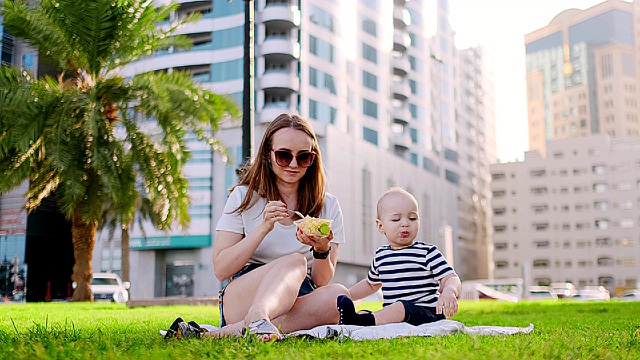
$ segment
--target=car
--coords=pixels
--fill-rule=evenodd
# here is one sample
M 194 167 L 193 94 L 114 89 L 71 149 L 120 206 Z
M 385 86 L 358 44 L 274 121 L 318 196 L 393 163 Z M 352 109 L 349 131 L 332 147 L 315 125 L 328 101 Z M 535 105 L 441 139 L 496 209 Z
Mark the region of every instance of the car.
M 609 291 L 602 286 L 586 286 L 586 287 L 578 291 L 578 296 L 575 296 L 575 300 L 584 301 L 610 301 L 610 295 Z
M 640 290 L 636 289 L 632 290 L 628 290 L 622 293 L 619 297 L 620 300 L 625 301 L 640 301 Z
M 119 303 L 126 303 L 129 299 L 129 294 L 130 282 L 122 282 L 119 276 L 114 273 L 94 273 L 91 284 L 91 288 L 93 295 L 94 301 L 107 301 Z
M 570 298 L 578 294 L 575 285 L 569 282 L 554 282 L 550 285 L 557 297 L 561 299 L 566 298 Z
M 538 300 L 546 300 L 548 299 L 557 301 L 558 297 L 551 287 L 547 286 L 531 286 L 529 289 L 529 300 L 533 301 Z

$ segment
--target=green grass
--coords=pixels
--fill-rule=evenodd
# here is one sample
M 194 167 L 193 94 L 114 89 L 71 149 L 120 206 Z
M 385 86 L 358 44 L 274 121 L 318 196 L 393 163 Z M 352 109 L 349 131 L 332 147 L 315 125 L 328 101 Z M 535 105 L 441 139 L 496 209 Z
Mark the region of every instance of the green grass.
M 79 303 L 7 304 L 0 305 L 0 359 L 166 359 L 189 358 L 242 359 L 382 359 L 460 359 L 479 358 L 492 360 L 503 359 L 640 359 L 640 302 L 579 303 L 558 301 L 554 302 L 525 302 L 514 304 L 491 302 L 460 302 L 461 312 L 452 318 L 468 326 L 489 325 L 527 327 L 532 322 L 535 326 L 533 333 L 504 336 L 474 336 L 461 334 L 430 338 L 418 337 L 358 342 L 350 340 L 307 340 L 290 338 L 278 343 L 263 343 L 249 342 L 244 339 L 218 339 L 175 341 L 164 341 L 158 331 L 168 327 L 177 316 L 200 323 L 218 324 L 217 307 L 201 306 L 150 307 L 129 309 L 122 305 L 98 303 L 91 304 Z M 370 310 L 380 304 L 365 304 Z

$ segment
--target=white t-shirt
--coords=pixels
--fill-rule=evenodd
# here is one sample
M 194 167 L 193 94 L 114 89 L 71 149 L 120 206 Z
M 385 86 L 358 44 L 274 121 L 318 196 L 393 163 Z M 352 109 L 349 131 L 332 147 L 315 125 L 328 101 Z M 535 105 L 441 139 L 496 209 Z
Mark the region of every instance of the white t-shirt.
M 297 229 L 296 224 L 286 225 L 276 222 L 273 230 L 269 232 L 250 258 L 249 263 L 265 264 L 283 256 L 293 253 L 300 253 L 306 256 L 309 270 L 314 262 L 309 246 L 301 243 L 297 239 L 295 233 Z M 225 205 L 223 213 L 216 226 L 216 231 L 227 231 L 240 234 L 248 234 L 261 224 L 263 219 L 263 210 L 267 203 L 267 199 L 261 198 L 249 209 L 240 214 L 234 212 L 242 202 L 248 190 L 247 186 L 237 186 L 231 193 Z M 337 198 L 331 194 L 325 193 L 324 206 L 320 214 L 319 218 L 329 219 L 333 220 L 331 227 L 334 237 L 331 243 L 345 243 L 342 212 Z

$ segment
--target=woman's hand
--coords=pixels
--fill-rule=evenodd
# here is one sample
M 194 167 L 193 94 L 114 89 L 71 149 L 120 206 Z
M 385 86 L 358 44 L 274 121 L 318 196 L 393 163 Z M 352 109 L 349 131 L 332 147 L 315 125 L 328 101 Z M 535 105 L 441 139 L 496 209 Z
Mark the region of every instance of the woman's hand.
M 312 246 L 316 252 L 327 252 L 330 248 L 330 241 L 334 238 L 333 233 L 331 230 L 328 236 L 319 237 L 317 236 L 307 236 L 302 230 L 298 228 L 296 234 L 297 240 L 304 244 Z
M 263 211 L 263 223 L 268 229 L 270 232 L 274 227 L 276 222 L 283 220 L 289 217 L 289 215 L 287 211 L 286 204 L 281 201 L 268 201 Z

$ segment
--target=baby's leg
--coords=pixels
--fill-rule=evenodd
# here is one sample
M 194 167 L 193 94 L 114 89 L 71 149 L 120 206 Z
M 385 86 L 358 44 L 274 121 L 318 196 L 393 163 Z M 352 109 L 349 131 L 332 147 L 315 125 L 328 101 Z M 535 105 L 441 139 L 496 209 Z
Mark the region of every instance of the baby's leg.
M 403 305 L 399 302 L 393 304 L 373 313 L 356 313 L 354 304 L 351 299 L 346 296 L 339 296 L 337 300 L 337 306 L 340 313 L 340 324 L 366 326 L 380 325 L 392 323 L 398 323 L 403 321 L 405 314 Z

